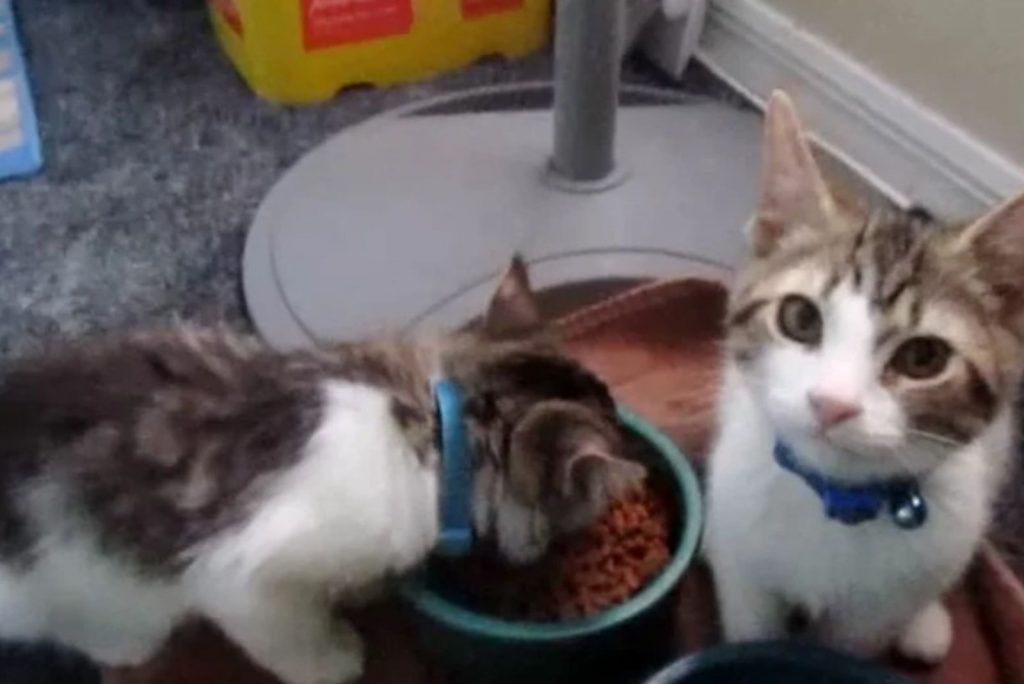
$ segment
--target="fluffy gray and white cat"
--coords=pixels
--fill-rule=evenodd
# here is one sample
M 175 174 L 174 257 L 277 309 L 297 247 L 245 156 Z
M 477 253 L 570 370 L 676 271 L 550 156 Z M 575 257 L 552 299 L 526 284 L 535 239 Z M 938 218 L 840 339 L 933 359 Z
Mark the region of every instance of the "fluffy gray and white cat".
M 730 303 L 726 370 L 720 396 L 719 433 L 710 461 L 706 552 L 714 572 L 725 634 L 730 641 L 783 638 L 798 615 L 807 637 L 846 651 L 872 657 L 893 646 L 907 656 L 928 662 L 941 661 L 951 644 L 952 624 L 941 597 L 962 574 L 984 534 L 993 502 L 1014 453 L 1013 409 L 1024 363 L 1024 195 L 1009 201 L 975 222 L 961 227 L 928 225 L 900 213 L 862 214 L 840 207 L 825 185 L 789 98 L 776 92 L 767 109 L 763 187 L 759 211 L 752 225 L 752 256 L 739 275 Z
M 588 523 L 602 513 L 610 497 L 642 480 L 644 468 L 623 458 L 613 403 L 604 384 L 547 342 L 522 263 L 516 261 L 502 281 L 482 325 L 473 331 L 434 337 L 400 337 L 286 353 L 275 352 L 254 340 L 219 331 L 142 332 L 88 342 L 11 367 L 0 378 L 0 639 L 50 639 L 75 648 L 108 665 L 129 665 L 149 658 L 180 621 L 195 614 L 212 620 L 259 664 L 291 684 L 337 684 L 359 676 L 363 662 L 362 642 L 350 625 L 330 617 L 335 599 L 361 600 L 381 582 L 420 563 L 432 552 L 439 535 L 439 430 L 431 387 L 441 377 L 458 383 L 464 397 L 464 423 L 472 458 L 471 513 L 477 539 L 489 539 L 512 561 L 527 561 L 542 554 L 551 538 Z

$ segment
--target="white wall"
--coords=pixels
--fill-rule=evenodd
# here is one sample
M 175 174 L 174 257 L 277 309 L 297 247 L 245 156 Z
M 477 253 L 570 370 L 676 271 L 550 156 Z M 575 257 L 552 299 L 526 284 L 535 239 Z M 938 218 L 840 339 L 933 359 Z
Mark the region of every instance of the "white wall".
M 911 96 L 1017 163 L 1024 164 L 1024 0 L 765 0 L 768 4 L 791 17 L 798 25 L 823 38 L 907 92 Z

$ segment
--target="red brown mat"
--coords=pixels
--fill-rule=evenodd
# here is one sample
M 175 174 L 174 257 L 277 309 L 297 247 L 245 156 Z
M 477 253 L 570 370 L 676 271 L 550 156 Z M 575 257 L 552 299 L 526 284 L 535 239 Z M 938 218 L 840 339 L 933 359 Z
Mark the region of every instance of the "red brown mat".
M 717 382 L 725 293 L 720 286 L 703 281 L 681 280 L 644 285 L 563 318 L 562 327 L 572 352 L 614 386 L 617 397 L 669 433 L 700 468 L 713 428 L 714 393 Z M 1024 590 L 993 549 L 986 545 L 963 583 L 948 599 L 955 618 L 956 639 L 950 656 L 940 668 L 925 672 L 909 670 L 919 682 L 930 684 L 1024 684 Z M 106 684 L 273 684 L 273 679 L 258 672 L 208 627 L 184 630 L 150 665 L 130 671 L 107 672 Z M 388 607 L 362 617 L 361 623 L 370 643 L 370 659 L 365 684 L 439 684 L 443 678 L 419 659 L 409 637 L 406 618 L 399 609 Z M 685 577 L 679 599 L 677 640 L 681 654 L 713 644 L 717 638 L 717 620 L 708 572 L 701 565 Z

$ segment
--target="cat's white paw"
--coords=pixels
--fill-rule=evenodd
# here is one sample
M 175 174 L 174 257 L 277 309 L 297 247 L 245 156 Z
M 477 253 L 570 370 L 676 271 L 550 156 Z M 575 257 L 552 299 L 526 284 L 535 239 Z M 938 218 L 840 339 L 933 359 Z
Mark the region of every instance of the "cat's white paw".
M 365 650 L 362 638 L 347 621 L 332 625 L 331 633 L 312 641 L 308 640 L 297 642 L 292 650 L 278 648 L 272 660 L 262 663 L 287 684 L 346 684 L 360 678 L 364 672 Z
M 928 605 L 915 616 L 903 631 L 897 643 L 897 650 L 907 658 L 931 665 L 937 664 L 943 660 L 948 652 L 952 642 L 953 634 L 952 619 L 946 609 L 939 601 Z
M 346 684 L 354 681 L 362 676 L 364 668 L 364 656 L 361 650 L 357 651 L 347 649 L 341 644 L 332 647 L 294 653 L 275 662 L 270 668 L 280 678 L 288 684 Z
M 152 658 L 161 644 L 145 640 L 130 640 L 118 642 L 98 643 L 79 643 L 69 640 L 70 645 L 84 652 L 95 661 L 110 667 L 136 667 L 142 665 Z

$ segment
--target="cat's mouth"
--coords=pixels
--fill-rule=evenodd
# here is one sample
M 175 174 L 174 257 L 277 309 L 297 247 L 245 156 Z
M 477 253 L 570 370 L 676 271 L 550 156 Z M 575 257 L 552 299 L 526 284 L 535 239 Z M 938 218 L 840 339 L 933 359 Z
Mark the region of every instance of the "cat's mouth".
M 819 427 L 813 432 L 813 439 L 822 446 L 840 453 L 845 457 L 861 460 L 874 460 L 880 457 L 877 449 L 873 448 L 861 437 L 857 435 L 851 435 L 849 430 L 842 427 L 823 428 Z
M 881 477 L 909 477 L 916 478 L 928 472 L 942 461 L 942 455 L 925 451 L 905 441 L 894 443 L 887 440 L 873 443 L 860 439 L 852 439 L 848 436 L 822 435 L 817 440 L 820 447 L 819 452 L 823 469 L 837 476 L 849 476 L 855 479 Z
M 885 460 L 891 458 L 893 454 L 908 446 L 904 439 L 898 435 L 890 434 L 870 434 L 854 426 L 844 425 L 840 425 L 827 428 L 819 428 L 814 431 L 814 438 L 824 446 L 842 453 L 850 458 L 868 461 Z

